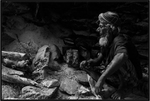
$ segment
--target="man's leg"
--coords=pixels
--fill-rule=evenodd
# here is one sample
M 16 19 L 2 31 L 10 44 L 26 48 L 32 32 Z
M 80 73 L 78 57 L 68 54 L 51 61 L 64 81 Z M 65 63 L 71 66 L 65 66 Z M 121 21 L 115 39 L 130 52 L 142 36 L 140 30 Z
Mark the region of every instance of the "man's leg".
M 88 80 L 90 87 L 90 88 L 92 92 L 93 93 L 94 93 L 93 90 L 95 86 L 96 82 L 93 78 L 92 80 L 92 77 L 88 74 L 87 73 Z
M 90 69 L 84 69 L 86 68 L 82 69 L 89 75 L 87 76 L 91 76 L 92 79 L 96 81 L 98 80 L 101 74 L 94 71 Z
M 102 97 L 101 96 L 96 94 L 94 91 L 94 89 L 96 82 L 88 73 L 87 75 L 90 87 L 91 90 L 93 94 L 96 98 L 97 99 L 102 99 Z
M 90 88 L 92 92 L 96 98 L 99 98 L 98 94 L 97 96 L 96 93 L 92 90 L 94 90 L 95 85 L 100 76 L 101 75 L 91 70 L 85 69 L 84 67 L 84 71 L 86 71 L 88 80 L 90 87 Z
M 124 77 L 123 79 L 122 75 L 118 75 L 119 83 L 120 81 L 119 85 L 116 90 L 111 96 L 112 99 L 122 99 L 123 96 L 125 91 L 123 90 L 125 90 L 123 85 L 124 85 L 123 83 L 124 79 L 123 81 Z M 116 77 L 115 79 L 117 79 Z
M 101 75 L 95 72 L 90 70 L 86 70 L 89 83 L 90 87 L 91 90 L 94 95 L 98 98 L 105 97 L 103 98 L 108 98 L 115 90 L 115 88 L 111 86 L 106 83 L 104 83 L 103 88 L 104 86 L 104 90 L 102 95 L 100 94 L 101 95 L 96 95 L 94 91 L 93 90 L 98 79 L 99 79 L 100 76 Z

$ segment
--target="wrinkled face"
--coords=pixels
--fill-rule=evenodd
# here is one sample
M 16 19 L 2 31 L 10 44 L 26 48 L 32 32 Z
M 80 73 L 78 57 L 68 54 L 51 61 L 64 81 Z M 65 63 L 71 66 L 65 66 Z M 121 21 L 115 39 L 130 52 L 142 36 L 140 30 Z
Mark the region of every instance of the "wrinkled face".
M 110 24 L 104 22 L 100 22 L 99 25 L 98 29 L 97 27 L 97 32 L 99 32 L 100 37 L 99 41 L 99 45 L 102 47 L 106 47 L 111 43 L 112 39 L 112 29 Z

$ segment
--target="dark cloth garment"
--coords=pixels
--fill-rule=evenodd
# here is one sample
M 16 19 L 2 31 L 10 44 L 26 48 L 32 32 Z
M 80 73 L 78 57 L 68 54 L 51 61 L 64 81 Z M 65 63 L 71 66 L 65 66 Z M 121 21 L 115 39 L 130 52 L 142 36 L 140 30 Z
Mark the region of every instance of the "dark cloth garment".
M 124 84 L 126 84 L 126 86 L 130 85 L 131 86 L 136 86 L 137 83 L 139 79 L 142 79 L 142 71 L 140 65 L 140 61 L 138 55 L 139 55 L 136 49 L 136 48 L 129 37 L 126 35 L 121 34 L 114 38 L 114 39 L 107 52 L 104 53 L 104 57 L 107 57 L 103 60 L 105 60 L 105 63 L 104 61 L 106 68 L 107 66 L 112 60 L 117 53 L 126 53 L 128 57 L 128 59 L 122 66 L 122 67 L 111 76 L 107 79 L 109 80 L 115 84 L 118 85 L 120 84 L 119 78 L 120 76 L 123 80 Z

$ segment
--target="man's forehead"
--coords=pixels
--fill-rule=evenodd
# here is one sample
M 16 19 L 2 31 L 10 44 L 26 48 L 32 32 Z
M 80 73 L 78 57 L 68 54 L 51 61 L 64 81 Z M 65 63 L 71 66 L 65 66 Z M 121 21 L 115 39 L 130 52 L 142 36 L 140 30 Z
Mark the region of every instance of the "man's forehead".
M 98 19 L 96 22 L 98 24 L 111 24 L 103 20 Z
M 99 23 L 104 24 L 109 24 L 109 23 L 103 20 L 100 20 L 99 18 Z

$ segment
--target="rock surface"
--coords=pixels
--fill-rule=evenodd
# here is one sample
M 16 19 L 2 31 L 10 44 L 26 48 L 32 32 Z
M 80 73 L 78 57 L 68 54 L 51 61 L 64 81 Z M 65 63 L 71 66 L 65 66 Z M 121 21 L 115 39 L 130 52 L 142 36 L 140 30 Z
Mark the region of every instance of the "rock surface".
M 56 87 L 54 88 L 49 89 L 51 88 L 37 88 L 33 86 L 27 86 L 23 88 L 22 89 L 20 98 L 23 99 L 51 99 L 51 98 L 56 91 L 57 90 Z
M 63 78 L 61 82 L 60 87 L 59 89 L 64 92 L 68 93 L 70 95 L 76 94 L 80 85 L 74 80 L 71 78 Z
M 60 70 L 60 68 L 59 61 L 61 57 L 61 53 L 59 49 L 56 45 L 45 45 L 40 48 L 39 49 L 34 59 L 33 60 L 32 66 L 33 74 L 32 72 L 33 76 L 33 77 L 35 81 L 39 81 L 39 82 L 47 77 L 46 76 L 47 69 L 57 70 L 55 71 Z
M 88 74 L 84 71 L 78 70 L 79 71 L 75 71 L 74 74 L 76 78 L 76 81 L 81 84 L 85 86 L 89 86 L 87 75 Z
M 9 85 L 2 85 L 2 99 L 9 98 L 13 98 L 18 97 L 19 93 L 19 91 L 11 86 Z
M 42 85 L 48 88 L 52 88 L 57 87 L 60 85 L 58 80 L 56 79 L 53 79 L 49 80 L 43 80 L 41 83 Z

